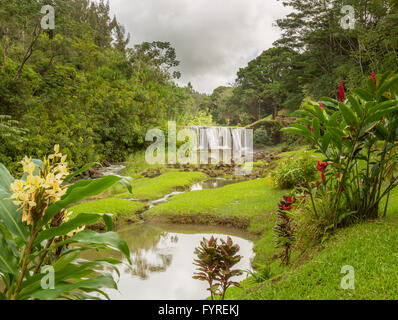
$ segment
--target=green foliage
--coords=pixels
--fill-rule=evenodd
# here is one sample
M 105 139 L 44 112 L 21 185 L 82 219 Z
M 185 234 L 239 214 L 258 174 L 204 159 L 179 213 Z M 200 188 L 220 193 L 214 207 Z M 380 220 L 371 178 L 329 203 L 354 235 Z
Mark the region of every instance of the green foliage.
M 37 190 L 32 194 L 35 202 L 24 203 L 21 210 L 11 199 L 15 195 L 10 191 L 12 183 L 22 183 L 24 180 L 15 181 L 6 168 L 0 163 L 0 278 L 4 286 L 1 293 L 3 299 L 19 300 L 26 299 L 97 299 L 91 293 L 98 293 L 108 299 L 108 296 L 100 289 L 105 288 L 117 288 L 116 282 L 107 270 L 117 270 L 116 266 L 122 262 L 114 259 L 101 259 L 90 261 L 77 258 L 80 251 L 91 249 L 113 249 L 119 251 L 130 261 L 130 251 L 125 241 L 117 234 L 112 231 L 112 220 L 110 215 L 106 213 L 80 213 L 71 218 L 66 217 L 66 207 L 76 202 L 100 193 L 106 188 L 118 182 L 128 186 L 128 181 L 123 181 L 123 177 L 108 176 L 98 181 L 80 181 L 70 186 L 60 200 L 50 203 L 45 193 L 45 187 L 37 185 Z M 21 177 L 27 182 L 43 178 L 50 173 L 50 159 L 45 159 L 44 163 L 38 160 L 32 161 L 36 166 L 34 171 Z M 52 267 L 54 272 L 54 289 L 50 290 L 45 289 L 42 284 L 45 274 L 41 272 L 44 267 Z M 101 219 L 105 222 L 108 232 L 100 234 L 89 230 L 83 230 L 85 225 L 95 223 Z M 29 192 L 24 186 L 24 192 Z
M 208 290 L 210 290 L 212 301 L 216 295 L 220 296 L 221 300 L 224 300 L 227 289 L 232 286 L 240 287 L 239 283 L 235 282 L 231 280 L 233 277 L 241 275 L 243 271 L 236 269 L 231 269 L 243 258 L 237 254 L 240 249 L 239 245 L 233 243 L 232 239 L 228 236 L 227 241 L 221 240 L 221 244 L 218 244 L 218 239 L 211 236 L 210 240 L 203 238 L 199 247 L 195 248 L 195 253 L 199 259 L 194 259 L 194 264 L 198 267 L 196 272 L 192 278 L 208 282 L 209 286 Z
M 334 223 L 339 216 L 340 209 L 337 211 L 333 209 L 334 199 L 333 194 L 323 187 L 318 188 L 316 184 L 308 185 L 308 188 L 304 188 L 304 190 L 312 189 L 312 194 L 307 193 L 310 197 L 311 201 L 305 202 L 297 211 L 296 217 L 298 226 L 297 235 L 297 243 L 296 245 L 298 249 L 304 251 L 328 239 L 334 230 Z M 300 195 L 304 198 L 306 196 Z M 348 210 L 343 208 L 342 210 Z
M 57 0 L 52 2 L 56 15 L 56 30 L 48 33 L 37 27 L 42 17 L 40 10 L 42 5 L 38 1 L 0 0 L 2 23 L 0 27 L 0 52 L 3 57 L 0 67 L 0 113 L 19 122 L 18 126 L 2 119 L 0 128 L 7 125 L 8 132 L 19 128 L 27 132 L 24 143 L 15 143 L 9 138 L 0 148 L 0 159 L 13 171 L 12 163 L 27 153 L 40 159 L 50 151 L 55 143 L 60 144 L 67 155 L 74 160 L 70 164 L 77 168 L 88 162 L 99 161 L 123 161 L 132 153 L 145 147 L 145 134 L 148 129 L 156 127 L 163 128 L 166 120 L 185 121 L 186 115 L 195 116 L 194 100 L 189 92 L 173 83 L 171 69 L 178 66 L 175 50 L 166 42 L 143 43 L 127 49 L 128 37 L 116 18 L 111 18 L 110 6 L 103 1 L 93 2 L 85 0 L 67 1 Z M 15 141 L 19 139 L 21 132 L 14 132 Z M 0 129 L 0 142 L 6 133 Z
M 270 144 L 271 140 L 268 135 L 268 134 L 267 130 L 261 128 L 254 131 L 254 143 L 256 144 L 265 146 Z
M 272 277 L 272 273 L 270 265 L 260 265 L 254 272 L 249 270 L 244 271 L 251 277 L 250 281 L 256 284 L 259 284 L 264 282 Z
M 304 182 L 311 181 L 315 178 L 315 168 L 314 161 L 312 157 L 305 156 L 303 157 L 283 160 L 276 169 L 271 172 L 271 177 L 273 181 L 279 188 L 284 189 L 290 189 L 295 187 Z

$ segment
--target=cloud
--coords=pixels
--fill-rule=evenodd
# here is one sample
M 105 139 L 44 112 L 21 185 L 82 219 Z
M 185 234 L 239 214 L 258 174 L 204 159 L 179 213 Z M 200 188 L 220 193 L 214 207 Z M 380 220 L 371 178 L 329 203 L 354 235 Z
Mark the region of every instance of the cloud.
M 195 89 L 201 92 L 211 93 L 215 88 L 221 85 L 227 85 L 235 80 L 238 69 L 247 65 L 248 62 L 264 50 L 272 46 L 272 44 L 280 35 L 278 28 L 273 26 L 276 20 L 286 15 L 289 11 L 278 0 L 110 0 L 111 10 L 131 34 L 132 40 L 131 45 L 145 41 L 169 41 L 176 49 L 177 57 L 181 62 L 179 69 L 183 74 L 178 84 L 184 85 L 191 82 Z

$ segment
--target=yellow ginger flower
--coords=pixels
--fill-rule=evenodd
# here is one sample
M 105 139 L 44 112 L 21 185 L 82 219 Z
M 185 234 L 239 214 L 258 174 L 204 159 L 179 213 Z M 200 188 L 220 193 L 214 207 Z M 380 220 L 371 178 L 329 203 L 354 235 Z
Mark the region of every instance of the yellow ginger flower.
M 35 171 L 36 166 L 32 161 L 31 163 L 31 158 L 28 158 L 26 155 L 25 157 L 21 162 L 21 163 L 23 166 L 23 171 L 29 174 L 29 175 L 33 175 L 34 169 Z
M 60 148 L 59 144 L 58 144 L 54 146 L 54 151 L 55 153 L 48 156 L 48 159 L 60 158 L 62 159 L 63 155 L 60 153 L 59 152 Z
M 33 174 L 37 166 L 32 162 L 31 158 L 25 157 L 21 162 L 23 170 L 26 175 L 26 181 L 22 180 L 16 180 L 11 184 L 10 188 L 12 192 L 10 199 L 13 199 L 13 203 L 18 206 L 21 206 L 22 214 L 22 220 L 30 225 L 32 217 L 32 211 L 36 210 L 40 211 L 39 215 L 43 216 L 49 204 L 60 200 L 62 196 L 66 193 L 67 187 L 62 185 L 64 178 L 69 175 L 66 159 L 66 155 L 59 154 L 59 144 L 54 147 L 55 154 L 49 156 L 43 160 L 44 170 L 40 172 L 38 177 Z M 41 203 L 43 207 L 41 208 L 37 208 L 37 203 Z M 55 160 L 52 162 L 48 161 L 51 159 Z M 35 199 L 38 197 L 42 197 L 42 199 Z M 56 162 L 55 157 L 60 161 Z M 37 216 L 38 212 L 34 215 Z

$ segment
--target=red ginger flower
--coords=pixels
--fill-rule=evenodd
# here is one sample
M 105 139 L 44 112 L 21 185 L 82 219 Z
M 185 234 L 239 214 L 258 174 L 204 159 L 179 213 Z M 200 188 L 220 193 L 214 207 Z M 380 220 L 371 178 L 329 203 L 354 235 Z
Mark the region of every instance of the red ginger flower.
M 317 166 L 317 170 L 321 172 L 322 180 L 323 182 L 325 178 L 325 174 L 324 174 L 326 167 L 327 169 L 328 163 L 326 162 L 322 162 L 322 163 L 318 160 Z
M 340 102 L 344 102 L 345 97 L 345 93 L 344 88 L 342 81 L 340 81 L 339 92 L 339 98 Z
M 319 108 L 320 107 L 322 111 L 324 111 L 324 107 L 323 104 L 319 104 Z
M 280 210 L 286 210 L 284 211 L 291 210 L 293 209 L 292 204 L 296 202 L 296 201 L 293 197 L 289 196 L 283 196 L 283 198 L 280 202 L 279 207 Z
M 374 81 L 374 85 L 376 88 L 377 82 L 376 76 L 374 72 L 372 72 L 371 77 L 372 77 Z

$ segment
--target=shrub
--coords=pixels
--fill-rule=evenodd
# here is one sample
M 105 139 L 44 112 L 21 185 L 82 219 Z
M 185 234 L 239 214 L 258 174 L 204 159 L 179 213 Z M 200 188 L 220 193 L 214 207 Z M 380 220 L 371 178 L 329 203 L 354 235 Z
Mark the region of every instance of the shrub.
M 295 134 L 288 133 L 286 132 L 282 132 L 282 137 L 281 142 L 285 144 L 290 147 L 300 145 L 298 144 L 302 143 L 303 138 L 302 137 Z
M 91 293 L 96 292 L 108 298 L 101 288 L 118 288 L 112 275 L 104 269 L 117 270 L 116 265 L 122 263 L 115 259 L 105 259 L 90 261 L 78 258 L 79 252 L 89 249 L 113 249 L 122 253 L 130 263 L 130 253 L 126 242 L 116 233 L 112 232 L 112 217 L 104 213 L 81 213 L 72 218 L 66 208 L 72 204 L 99 194 L 117 182 L 121 182 L 131 190 L 129 183 L 121 177 L 108 176 L 95 180 L 79 181 L 72 185 L 66 185 L 73 177 L 86 170 L 94 164 L 89 164 L 73 174 L 69 174 L 65 155 L 59 154 L 59 146 L 54 146 L 55 153 L 41 160 L 32 160 L 26 157 L 22 162 L 24 173 L 20 180 L 15 180 L 4 166 L 0 163 L 0 279 L 4 286 L 0 292 L 0 300 L 47 299 L 51 300 L 59 298 L 68 299 L 94 299 Z M 101 219 L 106 223 L 107 233 L 100 234 L 89 230 L 84 230 L 85 225 L 92 224 Z M 43 287 L 43 281 L 47 275 L 41 271 L 53 270 L 54 277 L 48 279 L 51 291 Z
M 326 240 L 333 231 L 336 222 L 341 223 L 342 219 L 346 218 L 353 213 L 347 212 L 347 204 L 343 201 L 337 209 L 333 208 L 333 203 L 334 199 L 333 195 L 330 191 L 328 192 L 324 185 L 319 180 L 319 182 L 303 186 L 298 190 L 301 190 L 301 201 L 303 204 L 297 211 L 296 217 L 298 226 L 297 231 L 297 247 L 302 250 L 303 250 Z
M 221 240 L 221 244 L 218 244 L 218 239 L 212 237 L 209 241 L 205 238 L 201 241 L 200 246 L 195 249 L 195 253 L 199 258 L 194 260 L 194 264 L 199 268 L 192 278 L 208 282 L 212 300 L 218 295 L 224 300 L 227 289 L 232 286 L 240 287 L 239 283 L 232 281 L 231 279 L 236 276 L 243 274 L 243 271 L 236 269 L 231 269 L 243 258 L 237 254 L 240 249 L 239 245 L 233 243 L 232 239 L 228 236 L 227 241 Z
M 271 140 L 268 134 L 267 130 L 261 128 L 256 130 L 255 131 L 253 135 L 254 143 L 258 145 L 262 145 L 264 146 L 269 145 L 271 144 Z
M 315 176 L 315 166 L 312 157 L 304 157 L 300 159 L 288 159 L 282 162 L 276 169 L 271 172 L 271 177 L 274 183 L 279 187 L 283 189 L 289 189 L 299 185 L 301 183 L 307 181 L 312 181 Z

